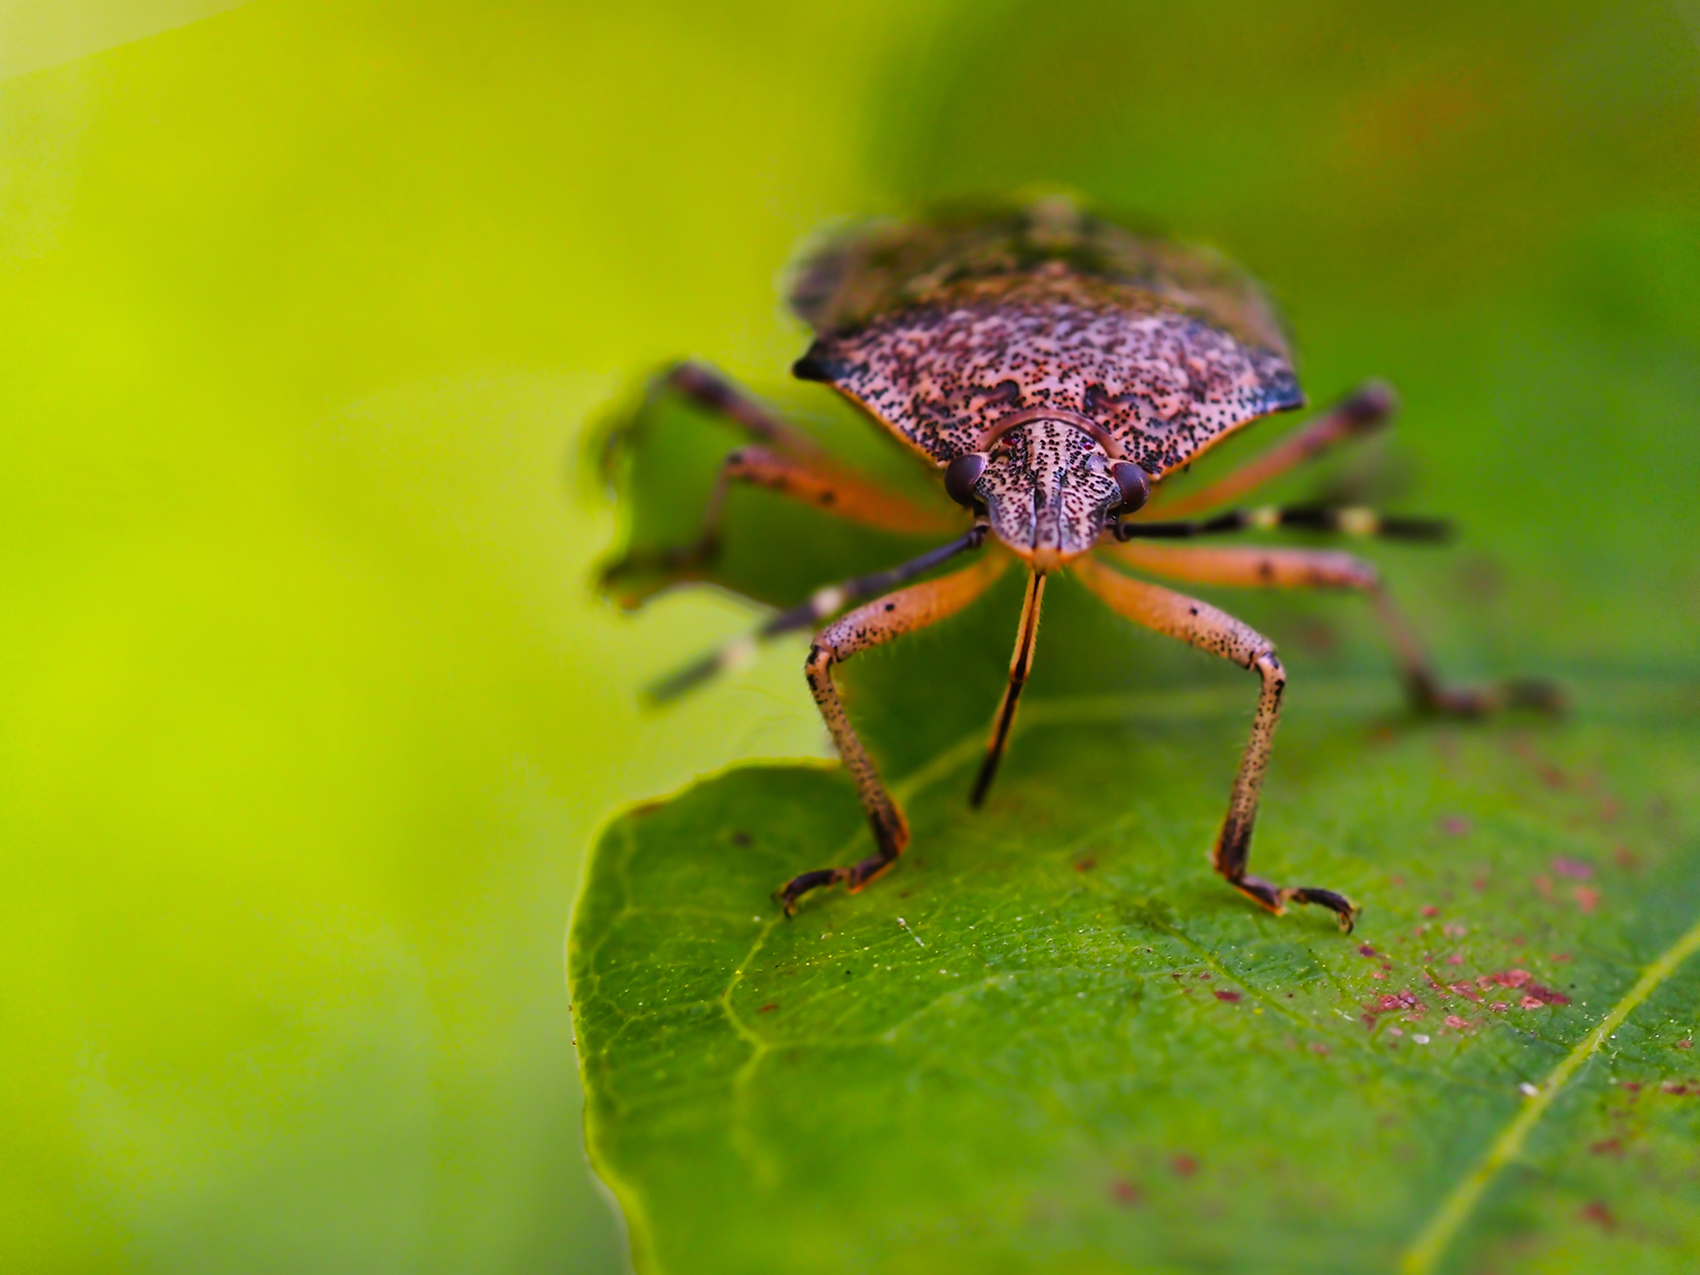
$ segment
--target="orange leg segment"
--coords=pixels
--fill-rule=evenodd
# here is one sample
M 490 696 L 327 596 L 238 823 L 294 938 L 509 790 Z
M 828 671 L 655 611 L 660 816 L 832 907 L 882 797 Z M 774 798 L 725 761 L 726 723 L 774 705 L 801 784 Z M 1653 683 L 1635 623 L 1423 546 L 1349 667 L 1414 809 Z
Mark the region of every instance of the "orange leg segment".
M 1543 683 L 1522 680 L 1485 688 L 1449 688 L 1437 677 L 1430 659 L 1408 619 L 1392 600 L 1375 565 L 1347 553 L 1289 548 L 1173 546 L 1129 540 L 1111 550 L 1122 561 L 1142 571 L 1193 583 L 1230 587 L 1348 589 L 1368 594 L 1398 661 L 1413 706 L 1422 711 L 1460 716 L 1480 716 L 1510 706 L 1550 709 L 1557 706 L 1557 692 Z
M 1283 887 L 1248 874 L 1249 848 L 1261 790 L 1287 677 L 1270 641 L 1233 617 L 1204 602 L 1126 576 L 1089 558 L 1079 559 L 1071 568 L 1085 585 L 1123 617 L 1257 672 L 1262 683 L 1251 734 L 1231 791 L 1228 810 L 1212 854 L 1212 866 L 1236 889 L 1278 916 L 1289 902 L 1313 903 L 1334 911 L 1343 930 L 1350 931 L 1357 908 L 1347 897 L 1320 887 Z
M 799 458 L 753 444 L 727 454 L 704 513 L 704 523 L 698 545 L 711 547 L 717 537 L 727 491 L 734 481 L 756 485 L 823 509 L 852 522 L 894 532 L 924 534 L 947 532 L 961 525 L 961 517 L 919 506 L 821 458 Z
M 845 768 L 850 772 L 871 826 L 877 853 L 847 867 L 832 867 L 802 873 L 776 892 L 787 913 L 793 913 L 801 896 L 818 887 L 842 883 L 853 893 L 889 868 L 906 846 L 909 835 L 906 820 L 884 784 L 848 718 L 833 679 L 832 668 L 859 652 L 938 622 L 958 612 L 982 595 L 1008 565 L 1009 556 L 997 552 L 959 572 L 895 591 L 847 613 L 817 634 L 804 666 L 810 688 Z
M 945 533 L 961 528 L 961 516 L 916 504 L 840 466 L 806 435 L 790 426 L 757 399 L 704 367 L 683 363 L 659 378 L 650 396 L 673 391 L 734 424 L 759 440 L 726 454 L 704 509 L 699 533 L 693 543 L 629 556 L 604 568 L 603 587 L 619 593 L 622 604 L 633 607 L 662 586 L 687 578 L 716 553 L 729 491 L 733 483 L 760 486 L 860 524 L 894 532 L 922 534 Z

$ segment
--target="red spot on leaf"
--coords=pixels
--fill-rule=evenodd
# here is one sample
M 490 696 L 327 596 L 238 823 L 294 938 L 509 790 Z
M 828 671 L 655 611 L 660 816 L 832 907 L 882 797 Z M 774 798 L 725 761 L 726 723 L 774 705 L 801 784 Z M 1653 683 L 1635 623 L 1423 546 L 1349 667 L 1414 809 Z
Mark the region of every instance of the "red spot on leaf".
M 1444 1020 L 1445 1025 L 1456 1030 L 1465 1030 L 1472 1025 L 1464 1018 L 1454 1015 L 1449 1015 Z
M 1080 860 L 1074 865 L 1077 872 L 1086 872 L 1092 870 L 1095 866 L 1095 859 L 1088 857 Z
M 1677 1042 L 1676 1043 L 1675 1047 L 1681 1049 L 1690 1049 L 1692 1046 L 1692 1039 L 1684 1039 Z
M 1537 874 L 1530 880 L 1533 887 L 1545 898 L 1551 898 L 1553 886 L 1552 880 L 1544 874 Z
M 1583 860 L 1565 857 L 1557 857 L 1552 862 L 1553 871 L 1560 876 L 1583 881 L 1592 879 L 1594 872 L 1592 865 Z
M 1453 954 L 1445 957 L 1446 963 L 1453 965 L 1460 965 L 1464 963 L 1464 957 L 1460 954 Z
M 1176 1175 L 1185 1178 L 1193 1176 L 1199 1168 L 1199 1163 L 1197 1159 L 1187 1153 L 1180 1153 L 1171 1158 L 1171 1168 Z
M 1368 957 L 1376 957 L 1380 955 L 1372 946 L 1366 943 L 1359 946 L 1358 952 L 1361 956 Z
M 1614 1229 L 1617 1223 L 1614 1216 L 1606 1204 L 1600 1201 L 1592 1201 L 1580 1210 L 1581 1219 L 1594 1223 L 1609 1231 Z
M 1437 917 L 1440 913 L 1439 907 L 1432 905 L 1424 905 L 1421 909 L 1421 914 L 1425 917 Z
M 1535 1009 L 1542 1008 L 1544 1004 L 1539 998 L 1531 995 L 1527 995 L 1522 997 L 1519 1003 L 1521 1008 L 1528 1009 Z
M 1122 1207 L 1129 1208 L 1137 1206 L 1141 1199 L 1141 1194 L 1138 1188 L 1132 1183 L 1124 1179 L 1118 1179 L 1110 1184 L 1110 1193 L 1113 1200 Z
M 1222 989 L 1214 990 L 1214 997 L 1220 1001 L 1232 1003 L 1238 1003 L 1241 999 L 1241 995 L 1238 991 Z
M 1593 1154 L 1609 1154 L 1621 1157 L 1623 1153 L 1622 1142 L 1617 1138 L 1613 1137 L 1589 1145 L 1589 1151 Z
M 1672 1095 L 1686 1095 L 1691 1092 L 1688 1085 L 1680 1083 L 1667 1083 L 1662 1086 L 1662 1092 Z
M 1461 836 L 1468 834 L 1472 828 L 1469 820 L 1461 816 L 1448 816 L 1440 819 L 1440 827 L 1442 831 L 1450 835 Z
M 777 1007 L 776 1003 L 767 1003 L 760 1007 L 758 1013 L 764 1014 L 774 1011 Z
M 1478 976 L 1476 980 L 1478 985 L 1484 988 L 1492 984 L 1513 988 L 1520 988 L 1532 982 L 1533 976 L 1527 971 L 1520 968 L 1503 972 Z
M 1420 1013 L 1426 1008 L 1423 1002 L 1412 992 L 1407 991 L 1396 993 L 1384 993 L 1364 1005 L 1364 1010 L 1373 1015 L 1410 1010 Z
M 1600 892 L 1592 887 L 1578 886 L 1573 892 L 1574 897 L 1581 910 L 1585 913 L 1592 913 L 1597 907 L 1600 900 Z

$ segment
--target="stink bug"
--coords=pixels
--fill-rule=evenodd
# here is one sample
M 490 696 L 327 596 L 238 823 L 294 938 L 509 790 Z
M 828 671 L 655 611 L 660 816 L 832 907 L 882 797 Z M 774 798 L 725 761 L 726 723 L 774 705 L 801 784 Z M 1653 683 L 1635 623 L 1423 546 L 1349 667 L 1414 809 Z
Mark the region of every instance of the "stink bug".
M 685 580 L 718 550 L 720 517 L 730 483 L 757 483 L 874 528 L 953 535 L 936 549 L 887 570 L 831 584 L 771 618 L 750 637 L 687 668 L 659 688 L 662 698 L 679 693 L 775 635 L 820 625 L 806 658 L 807 682 L 870 821 L 876 852 L 858 862 L 803 872 L 776 891 L 787 913 L 812 889 L 838 883 L 855 892 L 892 867 L 910 839 L 906 821 L 847 717 L 832 676 L 836 663 L 961 611 L 1016 561 L 1028 573 L 1010 673 L 970 799 L 980 806 L 996 774 L 1030 667 L 1047 577 L 1066 569 L 1121 616 L 1255 671 L 1261 684 L 1256 713 L 1211 862 L 1234 888 L 1277 915 L 1290 903 L 1320 904 L 1350 931 L 1358 907 L 1330 888 L 1277 885 L 1247 873 L 1251 831 L 1287 676 L 1270 641 L 1217 607 L 1141 580 L 1123 570 L 1216 586 L 1349 589 L 1368 594 L 1389 637 L 1413 703 L 1425 712 L 1477 716 L 1514 703 L 1549 706 L 1552 692 L 1530 683 L 1467 691 L 1443 686 L 1370 563 L 1337 551 L 1165 543 L 1282 526 L 1355 536 L 1439 539 L 1445 524 L 1332 506 L 1233 507 L 1239 497 L 1338 442 L 1365 434 L 1386 420 L 1395 404 L 1386 386 L 1368 384 L 1252 461 L 1202 490 L 1165 500 L 1162 482 L 1245 424 L 1305 404 L 1277 315 L 1251 278 L 1215 255 L 1134 233 L 1055 197 L 1018 208 L 858 227 L 805 255 L 792 280 L 790 304 L 816 336 L 793 374 L 834 387 L 930 465 L 960 513 L 953 529 L 939 515 L 846 470 L 760 402 L 700 365 L 680 364 L 659 378 L 655 391 L 680 395 L 738 425 L 752 441 L 726 455 L 695 542 L 642 561 L 632 555 L 604 569 L 603 585 L 614 593 L 646 570 Z M 970 565 L 912 583 L 959 555 Z

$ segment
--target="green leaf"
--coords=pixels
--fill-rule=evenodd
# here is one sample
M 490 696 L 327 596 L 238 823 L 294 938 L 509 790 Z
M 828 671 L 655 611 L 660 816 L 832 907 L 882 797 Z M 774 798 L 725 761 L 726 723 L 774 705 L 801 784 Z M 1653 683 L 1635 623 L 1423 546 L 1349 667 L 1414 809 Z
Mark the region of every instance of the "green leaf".
M 1402 1253 L 1421 1271 L 1449 1252 L 1461 1268 L 1601 1269 L 1633 1252 L 1652 1270 L 1700 1247 L 1700 1064 L 1688 1046 L 1700 1006 L 1700 978 L 1680 959 L 1697 941 L 1694 705 L 1673 713 L 1667 687 L 1586 685 L 1576 720 L 1558 729 L 1428 727 L 1387 721 L 1387 695 L 1346 681 L 1311 688 L 1293 701 L 1255 854 L 1263 871 L 1345 889 L 1369 905 L 1358 934 L 1344 938 L 1320 915 L 1263 916 L 1211 877 L 1204 862 L 1251 688 L 1049 700 L 1030 705 L 1003 787 L 982 815 L 963 808 L 979 736 L 969 735 L 899 784 L 915 827 L 914 849 L 895 873 L 858 896 L 827 895 L 786 921 L 766 897 L 790 873 L 866 853 L 859 808 L 842 777 L 820 767 L 739 769 L 616 822 L 598 847 L 572 935 L 571 970 L 593 1159 L 626 1208 L 643 1270 L 1394 1269 Z M 1608 1039 L 1589 1033 L 1615 1013 Z
M 572 932 L 569 961 L 592 1159 L 625 1208 L 641 1270 L 1197 1270 L 1675 1269 L 1700 1248 L 1700 1058 L 1689 1048 L 1700 1006 L 1700 794 L 1700 697 L 1684 678 L 1581 672 L 1567 679 L 1575 711 L 1561 723 L 1514 717 L 1471 726 L 1409 718 L 1345 599 L 1224 598 L 1276 635 L 1345 619 L 1345 640 L 1300 642 L 1252 858 L 1263 876 L 1344 890 L 1367 906 L 1357 934 L 1344 938 L 1320 912 L 1262 915 L 1210 873 L 1206 859 L 1256 694 L 1246 673 L 1123 626 L 1064 577 L 1054 589 L 1017 738 L 986 810 L 964 803 L 1012 640 L 1020 582 L 1014 578 L 953 621 L 851 662 L 846 697 L 910 815 L 914 843 L 896 870 L 860 894 L 822 893 L 787 921 L 769 896 L 791 874 L 860 858 L 870 843 L 852 788 L 834 766 L 738 769 L 615 821 L 596 848 Z M 783 553 L 825 573 L 807 536 L 782 541 Z M 760 503 L 744 504 L 741 536 L 759 538 Z M 1386 558 L 1391 570 L 1422 565 L 1409 551 Z

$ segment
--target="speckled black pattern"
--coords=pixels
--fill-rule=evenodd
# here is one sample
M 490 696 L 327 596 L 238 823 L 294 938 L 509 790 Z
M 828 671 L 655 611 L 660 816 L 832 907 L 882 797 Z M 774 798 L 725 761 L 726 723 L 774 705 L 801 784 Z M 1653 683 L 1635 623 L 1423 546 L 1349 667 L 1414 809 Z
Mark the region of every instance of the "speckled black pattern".
M 1231 430 L 1271 412 L 1298 407 L 1305 400 L 1284 356 L 1243 342 L 1198 317 L 1171 308 L 1159 295 L 1132 286 L 1081 279 L 1052 261 L 1033 274 L 963 281 L 930 294 L 925 301 L 881 315 L 856 331 L 819 338 L 797 368 L 800 375 L 827 381 L 858 402 L 937 464 L 976 448 L 985 430 L 1015 411 L 1055 408 L 1093 421 L 1155 479 L 1180 466 Z
M 1512 702 L 1552 709 L 1553 692 L 1535 685 L 1466 692 L 1442 686 L 1369 565 L 1338 553 L 1274 548 L 1160 547 L 1135 539 L 1287 525 L 1365 534 L 1432 532 L 1432 522 L 1385 520 L 1367 510 L 1245 509 L 1177 522 L 1178 514 L 1212 511 L 1324 449 L 1384 421 L 1395 401 L 1388 387 L 1371 384 L 1240 471 L 1140 518 L 1150 487 L 1133 468 L 1158 481 L 1249 421 L 1303 404 L 1279 318 L 1250 278 L 1213 254 L 1141 235 L 1082 213 L 1069 200 L 1047 199 L 1023 207 L 863 225 L 831 237 L 805 256 L 792 279 L 791 303 L 817 336 L 793 372 L 835 386 L 943 471 L 948 498 L 976 512 L 973 530 L 900 566 L 827 586 L 665 685 L 681 689 L 744 660 L 760 639 L 816 624 L 876 591 L 919 578 L 963 550 L 985 550 L 973 567 L 888 592 L 845 613 L 818 631 L 804 667 L 811 692 L 868 817 L 877 852 L 853 863 L 801 872 L 777 892 L 788 915 L 810 891 L 836 884 L 854 892 L 893 866 L 910 837 L 904 814 L 851 725 L 833 675 L 844 659 L 963 611 L 1015 556 L 1028 567 L 1027 593 L 1006 689 L 970 800 L 980 805 L 996 773 L 1030 667 L 1048 573 L 1064 566 L 1123 617 L 1257 673 L 1258 706 L 1211 861 L 1233 887 L 1277 915 L 1293 902 L 1327 907 L 1349 932 L 1357 909 L 1344 895 L 1320 887 L 1279 885 L 1248 873 L 1250 841 L 1287 675 L 1269 639 L 1206 602 L 1138 580 L 1104 563 L 1112 553 L 1134 568 L 1220 586 L 1356 588 L 1370 594 L 1392 638 L 1415 702 L 1424 710 L 1473 716 Z M 744 428 L 756 441 L 728 458 L 704 519 L 709 541 L 727 481 L 754 481 L 873 526 L 918 527 L 907 505 L 827 466 L 812 443 L 709 371 L 684 364 L 668 376 L 669 387 Z
M 1041 419 L 1012 428 L 1000 437 L 990 463 L 973 489 L 985 504 L 993 535 L 1011 547 L 1030 548 L 1042 559 L 1067 560 L 1093 548 L 1109 509 L 1121 500 L 1121 490 L 1109 473 L 1105 453 L 1089 434 L 1067 423 Z

